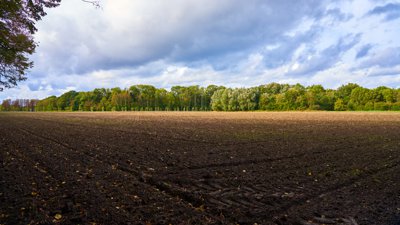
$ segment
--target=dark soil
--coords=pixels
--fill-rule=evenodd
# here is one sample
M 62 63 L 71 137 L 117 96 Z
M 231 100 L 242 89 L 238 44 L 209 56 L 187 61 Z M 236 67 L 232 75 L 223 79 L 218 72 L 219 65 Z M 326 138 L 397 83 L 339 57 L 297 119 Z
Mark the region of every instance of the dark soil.
M 143 113 L 0 113 L 0 224 L 256 224 L 369 224 L 400 224 L 400 113 L 325 113 L 321 112 L 293 113 Z

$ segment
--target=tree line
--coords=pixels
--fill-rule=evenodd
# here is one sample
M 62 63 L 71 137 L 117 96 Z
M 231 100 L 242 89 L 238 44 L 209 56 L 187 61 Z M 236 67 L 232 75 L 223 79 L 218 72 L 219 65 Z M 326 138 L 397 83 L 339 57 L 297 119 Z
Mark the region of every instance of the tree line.
M 40 100 L 19 99 L 15 100 L 8 99 L 3 101 L 0 107 L 0 111 L 212 111 L 253 111 L 257 110 L 278 111 L 301 110 L 348 111 L 365 111 L 374 110 L 385 111 L 389 110 L 400 111 L 400 90 L 383 86 L 372 89 L 365 88 L 353 83 L 343 85 L 336 89 L 326 89 L 321 85 L 314 85 L 306 87 L 300 84 L 291 85 L 287 84 L 272 83 L 248 88 L 228 88 L 223 86 L 211 85 L 206 87 L 194 86 L 174 86 L 169 90 L 162 88 L 157 88 L 151 85 L 135 85 L 125 89 L 117 88 L 99 88 L 86 92 L 69 91 L 58 97 L 53 96 Z

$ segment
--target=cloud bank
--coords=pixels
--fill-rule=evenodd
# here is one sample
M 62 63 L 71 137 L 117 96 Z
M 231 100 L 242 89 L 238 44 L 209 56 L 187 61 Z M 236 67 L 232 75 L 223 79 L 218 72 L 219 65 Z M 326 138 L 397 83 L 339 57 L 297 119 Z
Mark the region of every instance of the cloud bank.
M 305 85 L 320 84 L 330 88 L 335 88 L 344 83 L 355 82 L 368 87 L 383 85 L 399 88 L 400 84 L 400 8 L 400 1 L 364 0 L 340 1 L 326 0 L 272 1 L 254 0 L 247 1 L 233 0 L 176 0 L 155 2 L 140 0 L 102 0 L 103 10 L 97 10 L 79 0 L 62 1 L 61 7 L 49 10 L 48 16 L 38 23 L 39 32 L 35 35 L 39 45 L 32 59 L 36 66 L 30 71 L 28 80 L 20 84 L 19 88 L 7 90 L 0 94 L 0 99 L 11 98 L 41 98 L 51 95 L 58 95 L 69 90 L 85 91 L 100 87 L 127 87 L 131 85 L 143 83 L 168 88 L 174 85 L 202 85 L 215 84 L 235 87 L 256 85 L 273 82 L 301 83 Z

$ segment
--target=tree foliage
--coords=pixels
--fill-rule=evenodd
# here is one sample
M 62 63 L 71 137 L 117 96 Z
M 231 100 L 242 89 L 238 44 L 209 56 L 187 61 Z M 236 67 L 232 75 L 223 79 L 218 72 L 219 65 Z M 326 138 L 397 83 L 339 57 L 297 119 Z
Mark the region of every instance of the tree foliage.
M 344 111 L 351 110 L 400 110 L 400 90 L 386 87 L 378 87 L 374 89 L 368 89 L 355 84 L 343 85 L 336 90 L 326 89 L 320 85 L 305 87 L 300 84 L 295 85 L 273 83 L 249 88 L 229 88 L 221 86 L 211 85 L 207 87 L 193 86 L 174 86 L 169 90 L 148 85 L 134 85 L 126 89 L 116 88 L 109 89 L 99 88 L 86 92 L 69 91 L 58 97 L 53 96 L 40 100 L 4 100 L 1 106 L 1 110 L 6 111 L 210 111 L 244 111 L 267 110 L 271 111 L 308 110 Z
M 26 71 L 33 66 L 33 62 L 30 61 L 27 56 L 33 53 L 36 47 L 36 43 L 34 42 L 33 35 L 37 30 L 35 23 L 46 15 L 45 8 L 50 8 L 58 6 L 61 0 L 2 0 L 0 6 L 0 92 L 5 88 L 10 88 L 16 86 L 18 82 L 26 79 Z

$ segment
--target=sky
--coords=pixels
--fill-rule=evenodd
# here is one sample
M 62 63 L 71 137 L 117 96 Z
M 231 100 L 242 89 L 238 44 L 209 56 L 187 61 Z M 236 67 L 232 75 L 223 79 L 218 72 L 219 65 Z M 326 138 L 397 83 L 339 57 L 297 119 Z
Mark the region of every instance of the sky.
M 144 0 L 101 0 L 102 9 L 98 9 L 80 0 L 63 0 L 60 7 L 47 10 L 48 15 L 37 23 L 38 31 L 34 36 L 39 45 L 31 58 L 35 65 L 28 73 L 28 80 L 20 83 L 18 87 L 0 92 L 0 99 L 33 98 L 41 99 L 53 95 L 58 96 L 69 90 L 87 91 L 102 87 L 108 88 L 117 87 L 125 88 L 137 84 L 148 84 L 167 89 L 175 85 L 195 85 L 206 86 L 210 84 L 223 85 L 229 87 L 250 87 L 273 82 L 308 85 L 321 84 L 327 88 L 335 88 L 350 82 L 370 88 L 381 86 L 400 88 L 400 0 L 217 0 L 170 0 L 166 1 Z

